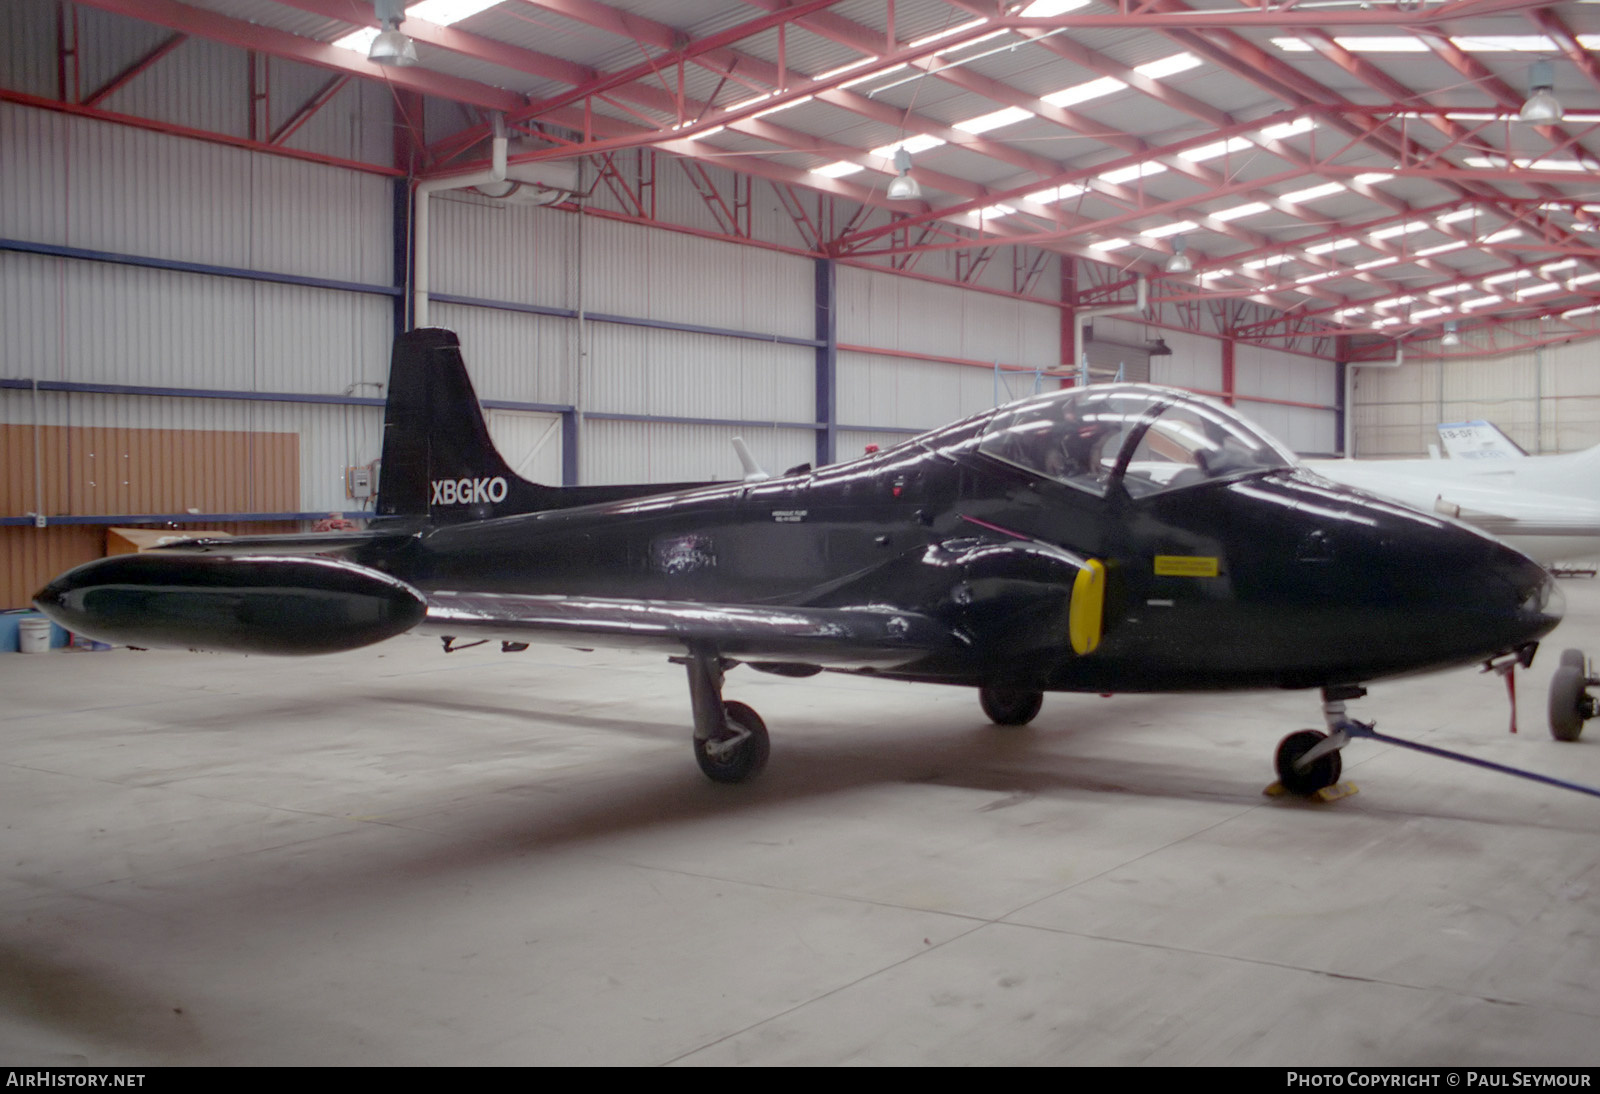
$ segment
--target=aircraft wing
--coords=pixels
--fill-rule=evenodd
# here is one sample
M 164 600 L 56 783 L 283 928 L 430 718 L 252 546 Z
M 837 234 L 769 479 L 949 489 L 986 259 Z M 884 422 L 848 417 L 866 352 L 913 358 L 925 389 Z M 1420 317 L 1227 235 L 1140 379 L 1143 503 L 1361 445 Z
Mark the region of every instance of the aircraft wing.
M 839 668 L 894 668 L 936 653 L 961 651 L 968 641 L 954 629 L 926 615 L 884 607 L 829 608 L 743 605 L 571 596 L 457 592 L 428 593 L 426 618 L 418 629 L 424 633 L 575 646 L 633 647 L 680 654 L 693 645 L 706 644 L 726 657 L 801 663 Z

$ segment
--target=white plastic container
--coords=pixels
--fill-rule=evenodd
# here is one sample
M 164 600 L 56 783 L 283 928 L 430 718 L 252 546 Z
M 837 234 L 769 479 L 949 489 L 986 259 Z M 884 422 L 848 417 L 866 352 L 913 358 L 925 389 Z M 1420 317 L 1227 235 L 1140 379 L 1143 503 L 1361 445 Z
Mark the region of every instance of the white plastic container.
M 18 647 L 20 653 L 48 653 L 51 647 L 51 621 L 43 616 L 29 616 L 19 620 Z

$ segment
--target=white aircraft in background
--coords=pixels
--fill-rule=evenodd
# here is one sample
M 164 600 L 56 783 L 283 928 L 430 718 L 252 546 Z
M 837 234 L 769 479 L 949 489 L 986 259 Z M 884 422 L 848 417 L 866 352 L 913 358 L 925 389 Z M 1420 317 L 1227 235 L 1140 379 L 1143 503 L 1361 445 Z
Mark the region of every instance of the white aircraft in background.
M 1305 460 L 1305 466 L 1337 482 L 1406 503 L 1412 507 L 1457 518 L 1494 535 L 1546 565 L 1600 556 L 1600 446 L 1565 455 L 1530 456 L 1487 421 L 1441 424 L 1439 431 L 1449 459 Z

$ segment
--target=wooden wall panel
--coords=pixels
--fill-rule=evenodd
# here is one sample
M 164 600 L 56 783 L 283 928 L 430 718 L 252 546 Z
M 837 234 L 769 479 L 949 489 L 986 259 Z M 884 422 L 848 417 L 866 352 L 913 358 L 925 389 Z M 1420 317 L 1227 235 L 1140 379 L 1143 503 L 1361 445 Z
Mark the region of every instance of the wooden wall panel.
M 106 525 L 60 525 L 38 529 L 28 526 L 0 526 L 0 611 L 31 607 L 31 596 L 52 578 L 74 566 L 102 557 L 105 553 Z M 227 531 L 237 535 L 254 535 L 299 531 L 300 525 L 294 522 L 216 522 L 205 525 L 205 529 Z M 184 529 L 159 526 L 175 532 Z
M 43 509 L 47 516 L 198 512 L 279 512 L 299 510 L 299 436 L 295 433 L 39 426 L 37 443 L 42 475 Z M 0 424 L 0 452 L 5 456 L 0 478 L 0 512 L 11 517 L 35 511 L 35 427 L 27 424 Z
M 0 515 L 15 517 L 34 513 L 38 491 L 46 517 L 160 513 L 299 512 L 299 435 L 290 433 L 39 426 L 0 423 Z M 34 591 L 63 570 L 104 555 L 104 525 L 60 525 L 37 529 L 30 526 L 0 526 L 0 608 L 26 608 Z M 294 523 L 215 523 L 206 526 L 242 534 L 295 530 Z M 34 475 L 36 451 L 42 474 L 37 488 Z

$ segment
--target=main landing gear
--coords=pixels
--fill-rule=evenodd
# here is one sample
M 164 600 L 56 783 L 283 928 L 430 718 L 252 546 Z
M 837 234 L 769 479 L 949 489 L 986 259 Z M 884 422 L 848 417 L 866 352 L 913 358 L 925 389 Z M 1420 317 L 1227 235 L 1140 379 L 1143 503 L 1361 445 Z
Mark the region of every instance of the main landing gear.
M 1041 691 L 1019 688 L 993 687 L 984 686 L 979 689 L 979 700 L 984 713 L 993 723 L 1004 726 L 1020 726 L 1029 723 L 1040 712 L 1044 695 Z
M 724 676 L 722 659 L 711 648 L 692 649 L 684 662 L 688 675 L 694 719 L 694 755 L 703 773 L 714 782 L 738 783 L 754 778 L 764 767 L 770 754 L 770 739 L 764 723 L 752 708 L 742 702 L 722 700 L 721 693 Z
M 1588 694 L 1586 687 L 1600 686 L 1600 678 L 1590 674 L 1585 656 L 1581 650 L 1568 649 L 1562 652 L 1560 664 L 1551 681 L 1548 704 L 1550 732 L 1554 738 L 1564 741 L 1575 741 L 1579 739 L 1585 721 L 1600 716 L 1600 702 Z

